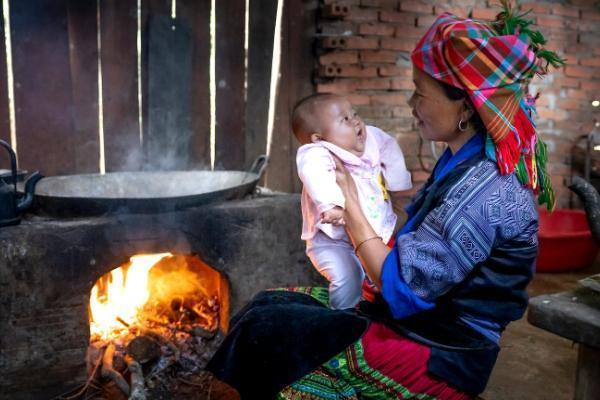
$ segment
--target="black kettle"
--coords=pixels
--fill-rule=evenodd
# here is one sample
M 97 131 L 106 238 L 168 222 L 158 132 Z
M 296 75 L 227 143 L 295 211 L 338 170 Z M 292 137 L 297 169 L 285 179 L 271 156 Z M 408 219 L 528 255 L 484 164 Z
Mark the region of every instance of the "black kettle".
M 25 183 L 25 195 L 20 199 L 17 192 L 17 178 L 16 157 L 15 153 L 11 147 L 7 142 L 0 140 L 0 146 L 4 147 L 9 152 L 11 167 L 13 188 L 3 180 L 0 180 L 0 227 L 19 224 L 20 220 L 19 214 L 29 208 L 32 203 L 34 190 L 37 182 L 44 177 L 37 171 L 30 176 Z

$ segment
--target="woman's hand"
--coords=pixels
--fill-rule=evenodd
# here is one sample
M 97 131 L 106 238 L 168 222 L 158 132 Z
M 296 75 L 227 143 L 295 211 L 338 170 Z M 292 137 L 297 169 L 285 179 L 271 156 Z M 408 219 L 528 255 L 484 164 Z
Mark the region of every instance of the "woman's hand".
M 355 182 L 350 173 L 337 156 L 333 155 L 334 160 L 336 168 L 335 172 L 336 174 L 336 182 L 342 191 L 346 202 L 351 201 L 358 205 L 359 200 L 358 197 L 358 193 Z M 345 207 L 348 208 L 348 203 Z
M 357 253 L 367 274 L 375 285 L 379 288 L 381 287 L 381 271 L 383 262 L 390 250 L 381 240 L 372 240 L 378 237 L 362 211 L 359 200 L 357 187 L 352 177 L 349 172 L 338 158 L 334 155 L 334 159 L 336 166 L 336 181 L 342 191 L 345 198 L 345 206 L 344 219 L 347 232 L 355 247 L 360 245 Z

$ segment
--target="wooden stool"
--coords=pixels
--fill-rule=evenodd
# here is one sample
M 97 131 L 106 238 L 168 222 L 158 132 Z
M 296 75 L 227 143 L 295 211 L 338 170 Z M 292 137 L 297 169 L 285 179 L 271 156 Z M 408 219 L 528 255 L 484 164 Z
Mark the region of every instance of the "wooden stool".
M 574 341 L 579 344 L 574 400 L 595 400 L 600 399 L 600 293 L 583 287 L 572 291 L 548 295 L 538 296 L 530 300 L 528 315 L 528 321 L 533 325 Z

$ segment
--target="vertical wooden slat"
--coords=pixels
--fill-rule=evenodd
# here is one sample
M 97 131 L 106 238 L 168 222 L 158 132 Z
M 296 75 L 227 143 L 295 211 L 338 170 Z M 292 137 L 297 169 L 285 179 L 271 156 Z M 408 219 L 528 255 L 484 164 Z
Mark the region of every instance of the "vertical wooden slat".
M 106 171 L 133 170 L 140 169 L 144 162 L 143 152 L 139 138 L 137 72 L 137 0 L 102 0 L 100 4 L 101 32 L 101 53 L 103 88 L 103 112 L 106 164 Z
M 0 18 L 0 138 L 10 144 L 10 125 L 9 108 L 8 87 L 7 76 L 6 53 L 5 43 L 4 39 L 5 35 L 4 19 Z M 8 156 L 0 156 L 0 167 L 5 168 L 9 167 Z
M 268 187 L 277 190 L 291 192 L 298 192 L 301 187 L 296 170 L 295 155 L 299 145 L 291 132 L 290 123 L 290 115 L 296 101 L 314 92 L 311 77 L 314 66 L 314 56 L 312 50 L 312 43 L 315 32 L 314 16 L 318 5 L 318 0 L 305 0 L 299 1 L 285 0 L 282 21 L 282 32 L 280 78 L 270 156 L 270 163 L 265 180 Z
M 142 118 L 143 138 L 147 137 L 148 131 L 148 58 L 148 22 L 151 17 L 156 16 L 163 15 L 165 16 L 170 15 L 171 0 L 141 0 L 141 69 L 142 91 Z
M 177 0 L 177 18 L 187 22 L 192 28 L 192 41 L 193 45 L 192 56 L 192 102 L 191 106 L 192 120 L 192 136 L 191 145 L 189 149 L 190 167 L 206 169 L 210 167 L 210 92 L 209 88 L 210 72 L 210 1 L 206 0 L 201 1 L 195 0 Z
M 247 97 L 245 126 L 246 130 L 246 164 L 251 163 L 257 156 L 266 153 L 266 144 L 268 124 L 269 97 L 273 51 L 273 45 L 277 8 L 277 0 L 265 2 L 257 1 L 250 1 L 249 20 L 249 30 L 247 86 Z
M 72 139 L 75 146 L 75 168 L 78 173 L 99 172 L 99 126 L 98 103 L 98 58 L 97 35 L 97 0 L 68 0 L 68 26 L 70 49 L 70 67 L 72 87 L 74 134 Z
M 16 125 L 20 166 L 26 170 L 39 169 L 47 175 L 71 173 L 75 171 L 75 161 L 73 135 L 71 86 L 69 58 L 67 22 L 67 0 L 20 0 L 11 2 L 11 26 L 15 91 Z
M 241 0 L 218 0 L 216 4 L 216 130 L 215 147 L 216 156 L 215 167 L 221 169 L 240 169 L 244 166 L 245 146 L 244 123 L 245 110 L 244 97 L 244 39 L 245 17 L 245 2 Z
M 148 164 L 157 169 L 166 170 L 174 170 L 187 169 L 189 162 L 189 151 L 192 128 L 191 123 L 191 98 L 192 88 L 190 84 L 192 76 L 192 40 L 191 29 L 183 19 L 174 19 L 170 16 L 151 16 L 149 20 L 148 49 L 148 123 L 148 134 L 145 141 L 148 158 Z

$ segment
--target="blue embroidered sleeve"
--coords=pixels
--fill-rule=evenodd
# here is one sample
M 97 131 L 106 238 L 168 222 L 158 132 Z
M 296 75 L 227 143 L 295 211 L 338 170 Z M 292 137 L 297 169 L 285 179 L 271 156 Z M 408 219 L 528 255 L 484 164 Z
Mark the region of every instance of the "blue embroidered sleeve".
M 501 176 L 494 171 L 486 174 L 478 173 L 476 177 L 468 173 L 449 191 L 440 205 L 431 211 L 416 230 L 399 236 L 394 248 L 384 262 L 382 273 L 382 294 L 389 306 L 395 318 L 406 317 L 422 310 L 433 308 L 435 299 L 448 291 L 454 286 L 464 280 L 477 264 L 488 258 L 495 243 L 516 235 L 535 217 L 535 205 L 530 194 L 511 176 Z

